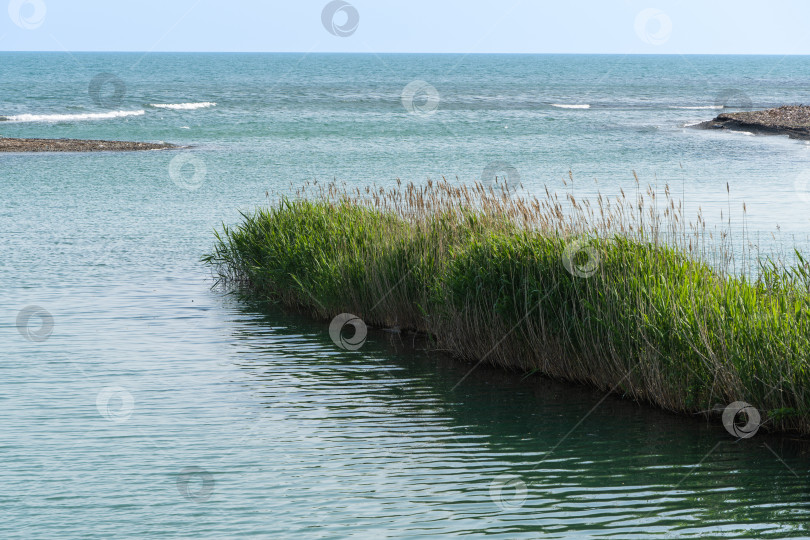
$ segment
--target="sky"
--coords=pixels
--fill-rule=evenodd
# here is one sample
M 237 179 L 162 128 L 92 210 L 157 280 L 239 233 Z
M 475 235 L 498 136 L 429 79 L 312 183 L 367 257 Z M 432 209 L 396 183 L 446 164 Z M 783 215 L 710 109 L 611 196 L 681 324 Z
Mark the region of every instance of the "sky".
M 810 1 L 804 0 L 670 0 L 657 2 L 645 0 L 503 0 L 499 1 L 465 0 L 142 0 L 0 0 L 0 27 L 0 51 L 146 51 L 291 52 L 578 53 L 657 54 L 810 54 Z

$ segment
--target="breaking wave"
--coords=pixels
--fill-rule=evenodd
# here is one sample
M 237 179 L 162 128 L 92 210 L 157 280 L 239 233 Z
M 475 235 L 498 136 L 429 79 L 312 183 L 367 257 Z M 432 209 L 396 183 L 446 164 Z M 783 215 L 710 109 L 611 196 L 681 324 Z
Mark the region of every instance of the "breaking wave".
M 196 109 L 212 107 L 217 104 L 214 102 L 196 102 L 194 103 L 164 104 L 150 104 L 149 106 L 156 108 L 175 110 L 192 110 Z
M 24 114 L 8 116 L 0 116 L 0 121 L 27 123 L 34 122 L 64 122 L 90 120 L 100 120 L 134 116 L 140 116 L 145 114 L 145 110 L 135 110 L 133 111 L 113 111 L 102 113 L 59 114 Z

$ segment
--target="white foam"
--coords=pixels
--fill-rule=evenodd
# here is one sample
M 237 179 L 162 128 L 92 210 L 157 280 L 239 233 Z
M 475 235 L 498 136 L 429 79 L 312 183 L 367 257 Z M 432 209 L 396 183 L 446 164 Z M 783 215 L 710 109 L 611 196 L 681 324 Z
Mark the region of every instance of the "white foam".
M 552 103 L 551 106 L 554 107 L 568 109 L 589 109 L 591 105 L 587 104 L 560 104 Z
M 191 110 L 203 108 L 212 107 L 217 104 L 214 102 L 198 102 L 194 103 L 165 104 L 150 104 L 151 107 L 174 110 Z
M 670 109 L 699 110 L 720 110 L 724 108 L 723 104 L 718 106 L 669 106 Z
M 44 115 L 24 114 L 2 117 L 0 119 L 10 122 L 19 122 L 23 123 L 38 122 L 54 122 L 109 119 L 133 116 L 140 116 L 145 114 L 145 110 L 137 110 L 135 111 L 114 111 L 103 113 L 65 114 L 48 114 Z

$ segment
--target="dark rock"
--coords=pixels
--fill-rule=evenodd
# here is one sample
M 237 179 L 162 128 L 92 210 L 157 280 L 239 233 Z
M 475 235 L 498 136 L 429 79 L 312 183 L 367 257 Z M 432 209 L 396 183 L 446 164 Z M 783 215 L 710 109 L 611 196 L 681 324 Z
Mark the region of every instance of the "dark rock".
M 32 139 L 6 138 L 0 137 L 0 152 L 89 152 L 112 151 L 134 151 L 157 150 L 177 148 L 176 145 L 162 142 L 158 143 L 115 141 L 66 139 Z
M 700 129 L 724 129 L 736 131 L 744 131 L 759 134 L 777 134 L 786 135 L 795 139 L 810 140 L 810 106 L 798 105 L 796 106 L 786 106 L 758 111 L 731 113 L 725 113 L 718 115 L 715 119 L 693 126 Z

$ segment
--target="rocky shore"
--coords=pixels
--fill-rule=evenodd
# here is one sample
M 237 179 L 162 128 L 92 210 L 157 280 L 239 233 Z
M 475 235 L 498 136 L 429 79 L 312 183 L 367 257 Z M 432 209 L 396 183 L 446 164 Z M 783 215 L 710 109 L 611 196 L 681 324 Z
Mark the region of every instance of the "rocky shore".
M 721 114 L 712 120 L 698 124 L 694 127 L 701 129 L 724 129 L 738 131 L 744 131 L 759 134 L 783 134 L 795 139 L 810 140 L 810 106 L 794 105 L 756 111 Z
M 66 139 L 34 139 L 6 138 L 0 137 L 0 152 L 89 152 L 112 151 L 133 151 L 156 150 L 176 148 L 178 146 L 165 142 L 156 143 L 119 141 Z

